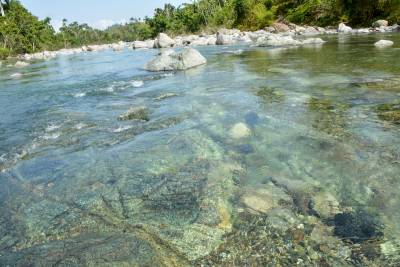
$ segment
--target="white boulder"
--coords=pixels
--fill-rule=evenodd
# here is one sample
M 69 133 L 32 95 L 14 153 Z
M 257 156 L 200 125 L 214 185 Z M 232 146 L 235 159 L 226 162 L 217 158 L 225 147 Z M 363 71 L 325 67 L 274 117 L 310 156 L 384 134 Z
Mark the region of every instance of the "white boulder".
M 234 43 L 233 39 L 231 35 L 227 35 L 220 32 L 217 32 L 216 37 L 216 45 L 227 45 L 232 44 Z
M 345 23 L 340 23 L 338 28 L 338 32 L 341 33 L 350 33 L 352 32 L 352 28 L 344 24 Z
M 303 35 L 310 36 L 322 34 L 314 27 L 307 26 L 302 33 Z
M 193 46 L 204 46 L 208 45 L 209 42 L 207 38 L 205 37 L 201 37 L 197 39 L 196 39 L 192 41 L 191 41 L 190 45 Z
M 389 40 L 381 40 L 377 42 L 376 41 L 375 46 L 380 48 L 389 47 L 394 45 L 394 42 Z
M 146 49 L 153 48 L 154 46 L 154 40 L 148 40 L 146 41 L 134 41 L 132 44 L 132 48 L 135 49 Z
M 167 71 L 184 70 L 195 67 L 201 65 L 206 64 L 207 60 L 196 50 L 192 48 L 186 48 L 179 52 L 175 52 L 171 50 L 164 51 L 145 65 L 143 69 L 150 71 Z
M 375 21 L 372 25 L 372 27 L 376 28 L 383 27 L 387 27 L 389 24 L 387 20 L 379 20 Z
M 167 34 L 163 33 L 159 33 L 154 43 L 154 48 L 165 48 L 172 47 L 175 45 L 175 41 L 168 36 Z
M 269 47 L 292 46 L 298 46 L 302 44 L 301 42 L 292 38 L 292 36 L 282 36 L 274 34 L 269 35 L 258 38 L 257 42 L 256 43 L 257 46 L 265 47 Z

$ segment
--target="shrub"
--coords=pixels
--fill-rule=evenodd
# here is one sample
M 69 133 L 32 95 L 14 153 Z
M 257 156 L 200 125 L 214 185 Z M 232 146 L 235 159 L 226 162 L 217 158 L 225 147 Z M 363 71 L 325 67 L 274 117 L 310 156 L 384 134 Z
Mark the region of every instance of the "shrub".
M 4 48 L 0 48 L 0 59 L 5 59 L 10 55 L 10 51 L 8 49 Z

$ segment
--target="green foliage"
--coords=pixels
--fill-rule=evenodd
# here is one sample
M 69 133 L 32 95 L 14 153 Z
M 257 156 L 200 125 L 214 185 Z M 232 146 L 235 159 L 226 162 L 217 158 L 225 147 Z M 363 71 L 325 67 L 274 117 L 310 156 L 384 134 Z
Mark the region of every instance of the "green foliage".
M 8 49 L 4 48 L 1 48 L 0 46 L 0 60 L 4 60 L 5 59 L 9 56 L 10 52 Z
M 330 25 L 336 25 L 343 20 L 354 26 L 370 26 L 375 19 L 389 19 L 392 24 L 400 21 L 400 0 L 199 0 L 176 7 L 168 3 L 162 8 L 157 8 L 152 18 L 147 17 L 143 20 L 133 18 L 127 23 L 123 25 L 114 25 L 103 31 L 92 28 L 86 24 L 80 24 L 76 22 L 68 23 L 65 19 L 60 30 L 56 33 L 52 27 L 49 18 L 40 20 L 23 7 L 18 0 L 0 1 L 6 16 L 0 16 L 0 57 L 4 58 L 11 54 L 27 53 L 64 48 L 77 47 L 90 44 L 108 43 L 122 40 L 126 41 L 143 40 L 152 38 L 161 32 L 166 32 L 172 35 L 200 32 L 204 30 L 224 27 L 229 28 L 236 27 L 243 30 L 258 30 L 270 25 L 276 19 L 284 19 L 293 23 L 325 26 Z
M 0 42 L 4 48 L 7 48 L 12 53 L 23 53 L 39 51 L 50 47 L 54 41 L 54 31 L 50 23 L 50 19 L 39 20 L 29 12 L 17 1 L 10 1 L 5 7 L 6 14 L 4 17 L 0 17 Z

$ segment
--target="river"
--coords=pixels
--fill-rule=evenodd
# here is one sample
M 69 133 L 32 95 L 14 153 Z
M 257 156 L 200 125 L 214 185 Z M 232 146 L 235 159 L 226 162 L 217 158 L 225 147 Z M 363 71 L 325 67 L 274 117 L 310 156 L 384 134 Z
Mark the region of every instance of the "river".
M 0 265 L 25 266 L 243 266 L 365 266 L 372 264 L 379 266 L 400 264 L 400 49 L 400 35 L 395 34 L 321 36 L 328 42 L 323 45 L 279 49 L 244 46 L 214 46 L 197 48 L 208 60 L 206 65 L 176 73 L 149 73 L 140 68 L 158 52 L 153 50 L 106 51 L 59 57 L 48 61 L 41 61 L 24 68 L 0 66 Z M 122 121 L 117 118 L 132 107 L 145 106 L 149 113 L 149 121 Z M 396 42 L 393 48 L 377 49 L 373 44 L 382 38 Z

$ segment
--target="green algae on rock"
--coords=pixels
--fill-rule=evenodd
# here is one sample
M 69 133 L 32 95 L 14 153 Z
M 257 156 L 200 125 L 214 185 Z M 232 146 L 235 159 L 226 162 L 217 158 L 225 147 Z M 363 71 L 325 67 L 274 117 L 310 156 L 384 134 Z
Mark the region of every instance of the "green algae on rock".
M 385 104 L 381 104 L 377 106 L 376 111 L 379 119 L 396 124 L 400 124 L 400 103 L 389 103 Z

